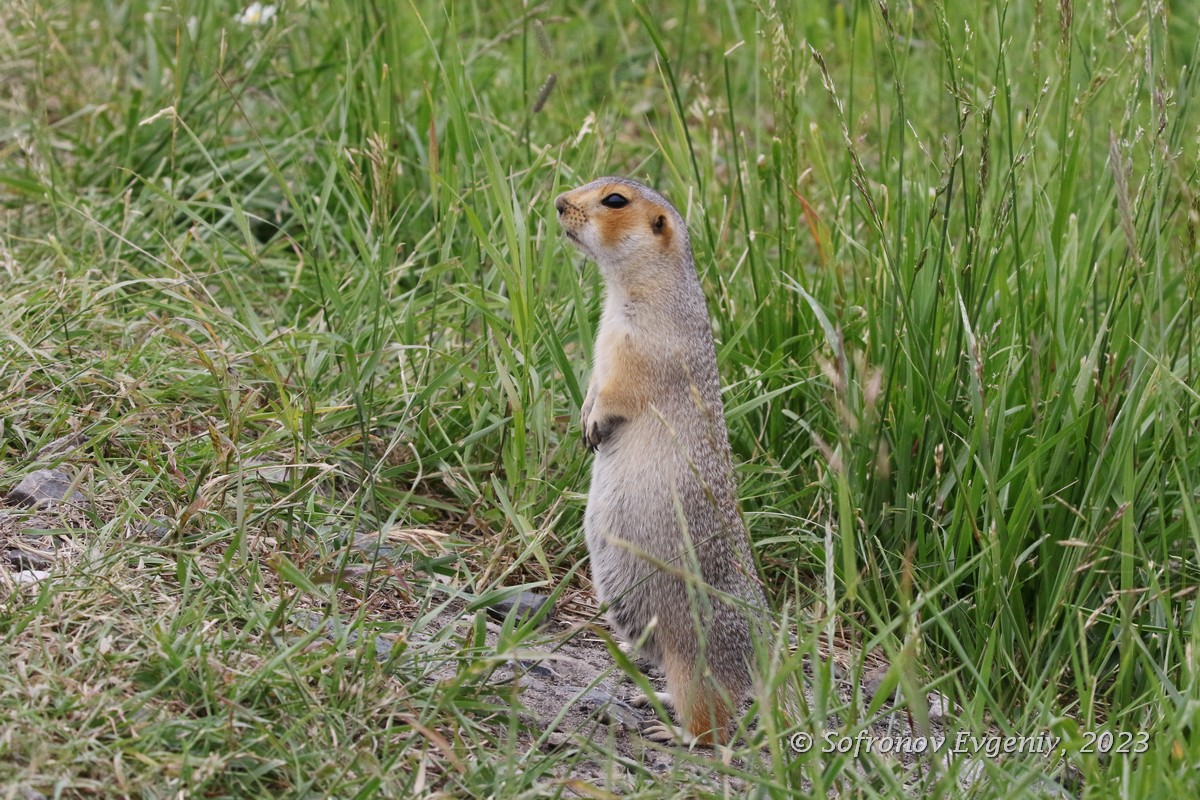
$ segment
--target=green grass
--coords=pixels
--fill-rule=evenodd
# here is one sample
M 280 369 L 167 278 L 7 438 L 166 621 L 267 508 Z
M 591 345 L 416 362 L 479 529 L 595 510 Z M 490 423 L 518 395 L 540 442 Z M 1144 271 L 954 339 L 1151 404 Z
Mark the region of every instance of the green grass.
M 916 699 L 934 687 L 962 705 L 961 730 L 1147 732 L 1148 752 L 1134 756 L 1067 755 L 1080 797 L 1196 796 L 1200 761 L 1196 594 L 1200 579 L 1200 393 L 1197 17 L 1191 4 L 1028 2 L 667 4 L 359 3 L 335 0 L 284 3 L 267 26 L 238 25 L 235 2 L 10 0 L 0 17 L 0 491 L 37 467 L 42 445 L 77 430 L 86 444 L 66 461 L 98 505 L 54 536 L 63 552 L 51 580 L 0 599 L 0 785 L 52 795 L 549 796 L 566 790 L 547 773 L 587 754 L 524 750 L 508 705 L 484 682 L 505 656 L 483 645 L 481 623 L 460 643 L 451 678 L 437 679 L 443 579 L 484 595 L 504 585 L 579 583 L 588 463 L 576 426 L 600 301 L 599 276 L 559 242 L 550 200 L 560 190 L 611 172 L 651 181 L 687 215 L 714 324 L 744 507 L 775 602 L 801 610 L 801 651 L 810 656 L 826 630 L 891 660 L 888 681 Z M 779 753 L 756 778 L 763 795 L 786 796 L 787 784 L 855 796 L 895 796 L 900 779 L 884 762 Z M 408 530 L 395 565 L 347 588 L 334 580 L 354 531 Z M 848 703 L 832 693 L 833 667 L 814 657 L 812 732 L 836 712 L 847 732 L 879 710 L 863 688 Z M 975 797 L 1031 794 L 1046 765 L 1018 757 L 991 766 Z M 287 624 L 306 609 L 349 620 L 332 641 Z M 689 777 L 643 772 L 637 794 L 658 796 Z M 381 663 L 350 633 L 400 635 Z M 953 770 L 921 783 L 918 795 L 958 797 Z M 161 542 L 140 532 L 156 516 L 170 521 Z M 266 478 L 265 463 L 295 467 Z

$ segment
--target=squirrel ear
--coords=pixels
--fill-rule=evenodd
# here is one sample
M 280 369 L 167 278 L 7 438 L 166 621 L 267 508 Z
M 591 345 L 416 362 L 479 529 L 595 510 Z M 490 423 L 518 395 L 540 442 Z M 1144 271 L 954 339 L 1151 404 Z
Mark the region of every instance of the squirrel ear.
M 664 232 L 666 220 L 664 215 L 659 215 L 652 224 L 652 230 L 656 235 L 660 235 Z

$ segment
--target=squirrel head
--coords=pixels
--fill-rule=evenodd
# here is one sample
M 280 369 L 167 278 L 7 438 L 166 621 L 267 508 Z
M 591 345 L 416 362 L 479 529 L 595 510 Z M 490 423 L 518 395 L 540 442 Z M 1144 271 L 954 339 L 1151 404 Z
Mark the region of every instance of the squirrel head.
M 639 183 L 624 178 L 605 177 L 559 195 L 554 202 L 565 235 L 584 255 L 597 263 L 605 280 L 632 295 L 668 285 L 694 272 L 686 224 L 674 206 L 659 193 Z

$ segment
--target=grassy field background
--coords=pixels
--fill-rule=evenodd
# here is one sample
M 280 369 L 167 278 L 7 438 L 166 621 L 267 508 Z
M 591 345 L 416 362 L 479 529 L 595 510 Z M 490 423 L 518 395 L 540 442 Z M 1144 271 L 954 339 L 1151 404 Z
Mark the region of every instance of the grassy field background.
M 0 19 L 0 492 L 37 468 L 64 467 L 91 501 L 54 525 L 51 577 L 21 587 L 0 567 L 0 794 L 10 796 L 545 796 L 580 790 L 550 776 L 583 755 L 520 748 L 515 723 L 484 685 L 505 654 L 462 641 L 452 679 L 436 681 L 431 617 L 457 586 L 490 597 L 507 587 L 587 589 L 581 526 L 589 463 L 577 427 L 600 300 L 600 278 L 559 240 L 551 198 L 603 173 L 641 178 L 671 197 L 688 219 L 715 330 L 744 508 L 773 600 L 801 617 L 801 652 L 817 689 L 831 680 L 818 643 L 827 634 L 887 657 L 885 685 L 912 699 L 940 690 L 962 707 L 961 729 L 1065 736 L 1065 760 L 996 759 L 970 791 L 983 798 L 1045 794 L 1044 776 L 1077 797 L 1196 797 L 1200 762 L 1196 593 L 1200 580 L 1200 387 L 1197 7 L 1189 2 L 675 3 L 286 2 L 256 15 L 226 0 L 8 0 Z M 884 759 L 778 754 L 757 780 L 762 796 L 787 796 L 790 785 L 860 797 L 897 796 L 901 780 Z M 396 547 L 385 568 L 340 579 L 354 534 L 385 529 Z M 816 734 L 835 710 L 849 733 L 879 709 L 865 687 L 848 704 L 830 695 L 803 724 Z M 1144 754 L 1086 753 L 1086 732 L 1145 733 Z M 304 610 L 347 621 L 330 640 L 288 626 Z M 687 777 L 644 773 L 631 795 L 671 795 Z M 959 797 L 955 774 L 935 771 L 918 795 Z M 379 635 L 398 638 L 383 662 L 356 642 Z M 29 518 L 8 507 L 5 535 L 16 540 Z M 45 445 L 74 433 L 76 449 L 46 453 Z

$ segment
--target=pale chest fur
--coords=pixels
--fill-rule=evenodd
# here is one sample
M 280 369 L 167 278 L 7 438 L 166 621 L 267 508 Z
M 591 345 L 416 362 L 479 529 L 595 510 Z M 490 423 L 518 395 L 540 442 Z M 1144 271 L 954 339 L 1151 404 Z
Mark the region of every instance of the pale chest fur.
M 727 512 L 735 507 L 726 434 L 715 377 L 715 360 L 710 345 L 701 349 L 696 330 L 707 336 L 706 321 L 690 326 L 653 324 L 649 321 L 667 319 L 662 314 L 638 315 L 619 302 L 608 302 L 597 335 L 592 381 L 600 398 L 618 403 L 624 420 L 612 436 L 599 447 L 594 459 L 585 528 L 598 571 L 604 573 L 608 556 L 618 561 L 629 556 L 605 548 L 599 539 L 613 536 L 636 543 L 639 548 L 666 559 L 678 555 L 683 529 L 708 532 L 728 520 Z M 715 497 L 726 509 L 712 507 Z

